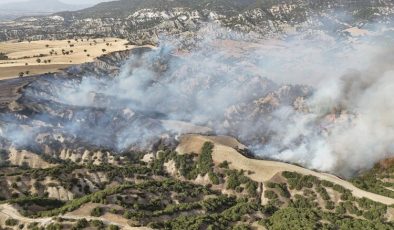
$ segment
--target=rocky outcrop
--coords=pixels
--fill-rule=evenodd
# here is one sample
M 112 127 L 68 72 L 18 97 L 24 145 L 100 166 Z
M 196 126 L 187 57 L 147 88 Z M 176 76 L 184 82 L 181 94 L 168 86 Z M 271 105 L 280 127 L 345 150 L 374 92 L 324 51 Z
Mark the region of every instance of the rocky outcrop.
M 257 37 L 274 37 L 290 35 L 298 31 L 306 31 L 310 33 L 319 33 L 323 30 L 327 32 L 339 32 L 347 28 L 355 26 L 364 26 L 369 23 L 378 23 L 385 24 L 392 23 L 393 7 L 392 1 L 386 0 L 365 0 L 361 1 L 341 0 L 306 0 L 266 1 L 245 1 L 235 0 L 222 2 L 218 1 L 158 1 L 123 0 L 114 2 L 104 3 L 88 9 L 75 12 L 65 12 L 43 17 L 26 17 L 10 22 L 0 24 L 0 40 L 21 39 L 19 40 L 59 39 L 88 36 L 93 37 L 119 37 L 126 38 L 135 44 L 157 44 L 159 35 L 175 35 L 189 39 L 208 22 L 216 24 L 228 29 L 251 34 Z M 336 17 L 336 12 L 344 12 L 348 17 Z
M 38 155 L 25 150 L 21 150 L 19 151 L 13 148 L 11 148 L 9 152 L 9 160 L 12 165 L 22 166 L 26 166 L 32 168 L 50 168 L 56 166 L 56 164 L 51 164 L 44 160 Z

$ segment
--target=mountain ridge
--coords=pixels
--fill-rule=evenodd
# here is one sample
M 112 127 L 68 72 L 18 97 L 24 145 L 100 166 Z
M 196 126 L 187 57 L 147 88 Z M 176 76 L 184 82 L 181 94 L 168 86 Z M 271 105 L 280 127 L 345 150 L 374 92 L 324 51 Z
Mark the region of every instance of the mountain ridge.
M 137 44 L 156 44 L 159 34 L 193 34 L 201 28 L 203 22 L 212 22 L 229 29 L 246 33 L 252 32 L 260 37 L 281 36 L 301 30 L 321 31 L 331 33 L 354 26 L 377 24 L 389 25 L 393 23 L 392 16 L 394 14 L 393 3 L 385 0 L 381 1 L 367 0 L 359 2 L 339 0 L 321 1 L 300 0 L 270 1 L 259 0 L 255 1 L 223 0 L 218 1 L 208 0 L 201 1 L 179 0 L 144 1 L 140 0 L 119 0 L 121 1 L 105 2 L 86 9 L 72 12 L 64 12 L 56 13 L 50 16 L 23 18 L 0 26 L 0 40 L 25 39 L 33 40 L 42 39 L 57 39 L 89 36 L 104 37 L 116 37 L 125 38 Z

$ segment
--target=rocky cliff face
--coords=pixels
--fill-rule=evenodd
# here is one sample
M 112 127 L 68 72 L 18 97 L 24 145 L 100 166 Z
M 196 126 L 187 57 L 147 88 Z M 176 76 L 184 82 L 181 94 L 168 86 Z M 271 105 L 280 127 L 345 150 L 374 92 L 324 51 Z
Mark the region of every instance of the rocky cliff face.
M 360 1 L 340 0 L 320 1 L 298 0 L 274 1 L 239 1 L 235 0 L 211 1 L 152 1 L 124 0 L 115 2 L 103 3 L 83 11 L 58 13 L 50 16 L 21 18 L 12 22 L 0 24 L 0 40 L 21 39 L 59 39 L 88 36 L 107 37 L 113 36 L 125 38 L 136 44 L 157 44 L 159 35 L 175 34 L 191 38 L 206 22 L 214 23 L 230 30 L 239 31 L 250 33 L 257 37 L 283 37 L 302 31 L 307 31 L 311 33 L 319 33 L 323 32 L 336 33 L 353 26 L 366 26 L 372 23 L 391 24 L 394 11 L 392 2 L 382 0 L 378 1 L 370 0 Z

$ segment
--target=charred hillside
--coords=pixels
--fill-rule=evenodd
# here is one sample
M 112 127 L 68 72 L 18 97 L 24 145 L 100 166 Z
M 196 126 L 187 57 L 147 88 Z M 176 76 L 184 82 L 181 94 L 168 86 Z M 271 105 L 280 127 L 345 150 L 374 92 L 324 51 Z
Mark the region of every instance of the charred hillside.
M 281 105 L 293 106 L 296 101 L 311 95 L 312 89 L 304 86 L 279 85 L 261 76 L 232 80 L 229 85 L 228 79 L 213 78 L 201 85 L 203 79 L 189 79 L 185 78 L 196 74 L 201 70 L 188 68 L 185 57 L 175 55 L 163 48 L 156 50 L 145 48 L 139 48 L 129 51 L 119 52 L 102 56 L 94 62 L 71 67 L 60 73 L 4 81 L 0 84 L 9 90 L 4 92 L 1 117 L 2 149 L 15 147 L 41 153 L 57 158 L 62 151 L 75 151 L 81 154 L 86 150 L 103 149 L 118 152 L 156 149 L 159 142 L 170 146 L 174 143 L 176 135 L 189 132 L 204 133 L 218 133 L 236 136 L 250 144 L 261 141 L 249 135 L 241 136 L 243 128 L 255 122 L 264 122 L 260 119 L 262 114 L 270 114 Z M 198 107 L 190 107 L 197 98 L 189 97 L 203 91 L 207 93 L 206 97 L 211 97 L 208 92 L 213 88 L 220 89 L 224 84 L 235 88 L 240 87 L 258 92 L 255 96 L 242 92 L 238 93 L 239 99 L 227 103 L 218 109 L 218 120 L 213 123 L 209 120 L 210 112 Z M 137 94 L 141 91 L 144 94 L 151 92 L 153 96 L 163 94 L 166 105 L 161 106 L 155 97 L 151 98 L 147 95 L 145 99 L 127 94 Z M 146 74 L 153 78 L 145 80 L 140 76 L 131 77 L 142 69 L 148 68 L 152 71 Z M 167 92 L 167 88 L 155 88 L 161 84 L 166 87 L 175 87 L 166 84 L 177 84 L 181 91 Z M 227 69 L 218 70 L 214 75 L 229 74 Z M 197 122 L 192 122 L 199 116 L 195 112 L 207 117 Z M 175 95 L 181 96 L 185 101 L 172 101 Z M 260 98 L 261 103 L 256 106 L 253 100 Z M 141 80 L 143 84 L 133 83 Z M 261 133 L 262 136 L 270 133 Z

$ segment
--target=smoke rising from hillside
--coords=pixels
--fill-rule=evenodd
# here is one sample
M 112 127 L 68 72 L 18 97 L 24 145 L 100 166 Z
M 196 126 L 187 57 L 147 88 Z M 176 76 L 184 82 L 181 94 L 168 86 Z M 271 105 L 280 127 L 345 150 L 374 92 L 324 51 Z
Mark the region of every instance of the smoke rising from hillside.
M 206 36 L 192 52 L 178 53 L 176 44 L 165 43 L 150 52 L 130 57 L 117 78 L 113 79 L 87 76 L 79 80 L 51 81 L 51 91 L 26 90 L 26 95 L 32 98 L 52 101 L 73 109 L 73 113 L 62 110 L 61 120 L 49 110 L 34 119 L 49 123 L 46 128 L 81 138 L 87 142 L 105 147 L 115 145 L 118 150 L 124 150 L 133 145 L 148 145 L 152 139 L 165 134 L 167 129 L 176 133 L 180 127 L 161 127 L 161 120 L 176 120 L 212 128 L 216 133 L 236 136 L 250 147 L 256 155 L 301 164 L 310 168 L 337 173 L 348 176 L 355 172 L 372 166 L 374 162 L 394 155 L 394 103 L 391 98 L 394 87 L 393 47 L 381 47 L 375 44 L 373 39 L 363 39 L 351 44 L 327 37 L 308 40 L 294 38 L 287 41 L 262 41 L 254 44 L 222 41 Z M 15 145 L 22 140 L 31 140 L 36 133 L 42 132 L 43 127 L 33 126 L 28 133 L 14 132 L 15 126 L 3 130 L 3 135 L 14 140 Z
M 310 111 L 306 114 L 301 114 L 290 109 L 285 111 L 279 110 L 275 112 L 279 121 L 273 129 L 280 130 L 279 141 L 258 147 L 264 156 L 291 162 L 296 162 L 308 167 L 337 173 L 348 177 L 357 171 L 372 167 L 377 161 L 394 155 L 394 118 L 394 104 L 390 98 L 394 85 L 394 73 L 391 65 L 394 61 L 391 48 L 374 57 L 368 65 L 357 70 L 352 70 L 340 76 L 332 75 L 331 80 L 322 80 L 311 98 L 306 101 Z M 284 146 L 291 146 L 284 150 Z

